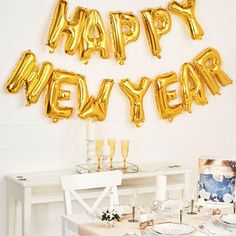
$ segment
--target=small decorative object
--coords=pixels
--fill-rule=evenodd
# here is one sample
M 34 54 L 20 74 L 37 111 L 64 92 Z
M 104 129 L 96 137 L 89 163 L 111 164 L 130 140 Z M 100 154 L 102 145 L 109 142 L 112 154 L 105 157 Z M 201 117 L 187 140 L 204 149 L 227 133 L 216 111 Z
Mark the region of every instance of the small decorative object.
M 114 227 L 114 222 L 115 220 L 120 221 L 120 217 L 115 210 L 109 211 L 111 210 L 106 210 L 106 211 L 102 213 L 101 221 L 102 219 L 102 221 L 106 221 L 106 227 L 110 228 L 113 227 Z
M 232 160 L 222 160 L 218 159 L 201 158 L 199 161 L 199 194 L 198 198 L 203 199 L 208 202 L 216 202 L 229 204 L 234 202 L 235 183 L 236 169 L 236 161 Z
M 123 168 L 123 172 L 126 172 L 127 170 L 127 165 L 126 167 L 127 160 L 129 149 L 129 140 L 121 140 L 121 151 L 123 159 L 123 165 L 124 163 Z
M 154 224 L 154 219 L 148 220 L 148 216 L 146 220 L 142 219 L 142 215 L 140 215 L 140 218 L 139 227 L 141 230 L 145 230 L 148 226 L 153 226 Z
M 221 214 L 221 210 L 217 208 L 218 209 L 213 209 L 212 211 L 212 215 L 220 215 Z
M 145 230 L 147 227 L 148 226 L 152 226 L 154 224 L 154 220 L 152 220 L 148 221 L 150 220 L 142 222 L 139 223 L 139 227 L 141 230 Z

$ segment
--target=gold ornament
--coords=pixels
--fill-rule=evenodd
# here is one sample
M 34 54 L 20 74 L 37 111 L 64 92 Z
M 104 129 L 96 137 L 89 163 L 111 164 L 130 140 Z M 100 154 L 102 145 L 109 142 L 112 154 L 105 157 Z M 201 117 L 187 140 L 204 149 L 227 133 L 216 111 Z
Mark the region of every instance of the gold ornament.
M 122 65 L 126 59 L 125 45 L 129 44 L 128 43 L 136 41 L 138 39 L 140 31 L 140 27 L 138 19 L 133 13 L 127 12 L 126 13 L 122 12 L 111 12 L 110 15 L 111 30 L 113 42 L 113 47 L 115 52 L 114 56 L 121 66 Z
M 191 108 L 193 99 L 198 105 L 204 105 L 208 103 L 204 88 L 201 81 L 200 76 L 195 69 L 192 64 L 188 63 L 186 63 L 181 67 L 180 78 L 180 87 L 182 96 L 183 104 L 183 108 L 190 113 L 191 113 Z
M 78 110 L 78 114 L 79 118 L 84 119 L 89 119 L 95 121 L 101 121 L 105 120 L 106 116 L 110 93 L 112 89 L 114 82 L 112 79 L 107 79 L 103 80 L 102 84 L 101 84 L 99 92 L 96 98 L 93 96 L 89 97 L 88 89 L 87 87 L 86 80 L 84 79 L 80 79 L 79 84 L 78 99 L 79 103 Z
M 157 76 L 157 77 L 154 83 L 155 91 L 155 96 L 157 105 L 161 118 L 166 119 L 167 119 L 171 122 L 175 116 L 181 113 L 182 111 L 182 105 L 180 104 L 170 105 L 169 103 L 177 97 L 176 90 L 167 90 L 167 87 L 172 84 L 178 82 L 178 80 L 177 76 L 175 72 L 169 72 L 171 73 L 167 73 Z
M 103 59 L 106 59 L 110 57 L 109 52 L 109 50 L 108 37 L 106 32 L 104 23 L 101 16 L 99 12 L 95 10 L 89 10 L 87 18 L 85 22 L 83 34 L 83 38 L 81 41 L 80 45 L 79 54 L 80 60 L 81 60 L 86 64 L 87 64 L 91 56 L 91 55 L 94 51 L 98 51 Z
M 128 79 L 122 80 L 119 84 L 119 85 L 121 89 L 126 95 L 129 99 L 130 103 L 130 120 L 138 127 L 140 127 L 143 122 L 145 121 L 145 117 L 143 105 L 143 98 L 147 91 L 151 83 L 151 80 L 145 77 L 143 77 L 138 83 L 134 84 Z
M 196 18 L 195 14 L 195 10 L 196 0 L 184 0 L 183 4 L 178 2 L 174 0 L 170 3 L 169 2 L 168 9 L 169 9 L 171 13 L 175 14 L 181 18 L 182 18 L 186 25 L 187 29 L 191 36 L 194 40 L 197 39 L 199 40 L 203 38 L 204 32 L 201 27 Z
M 81 7 L 77 7 L 72 16 L 70 22 L 67 18 L 67 11 L 68 9 L 67 2 L 63 0 L 59 0 L 55 9 L 53 17 L 48 36 L 47 45 L 51 48 L 49 53 L 53 53 L 56 48 L 58 45 L 61 36 L 64 34 L 68 37 L 67 38 L 65 46 L 65 53 L 69 54 L 70 55 L 74 55 L 76 51 L 77 50 L 78 50 L 82 35 L 86 18 L 86 13 L 87 13 L 86 9 L 85 9 Z
M 220 88 L 216 81 L 217 80 L 222 86 L 226 86 L 227 85 L 232 84 L 233 81 L 229 78 L 221 68 L 221 64 L 222 64 L 220 55 L 219 54 L 215 49 L 211 48 L 207 48 L 202 52 L 194 58 L 193 62 L 199 73 L 213 95 L 218 94 L 220 95 Z
M 26 93 L 26 101 L 27 105 L 29 105 L 37 102 L 44 88 L 46 87 L 51 75 L 53 71 L 53 65 L 49 62 L 44 62 L 40 68 L 37 68 L 35 55 L 30 51 L 25 51 L 22 55 L 14 70 L 9 79 L 7 82 L 6 87 L 7 91 L 11 93 L 17 93 L 23 85 L 24 87 L 25 85 Z
M 150 8 L 141 11 L 144 24 L 145 28 L 146 35 L 148 40 L 149 46 L 153 55 L 159 57 L 157 58 L 161 58 L 161 54 L 160 56 L 161 50 L 160 41 L 161 37 L 169 32 L 171 28 L 171 19 L 169 14 L 167 10 L 160 8 Z

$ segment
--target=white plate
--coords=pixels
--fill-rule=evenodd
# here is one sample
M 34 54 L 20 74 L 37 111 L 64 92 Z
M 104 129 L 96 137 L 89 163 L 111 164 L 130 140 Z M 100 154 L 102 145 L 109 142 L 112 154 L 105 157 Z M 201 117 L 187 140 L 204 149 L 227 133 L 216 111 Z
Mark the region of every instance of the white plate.
M 191 234 L 196 231 L 196 228 L 186 224 L 173 223 L 167 222 L 168 223 L 163 223 L 157 224 L 154 226 L 153 226 L 151 230 L 157 234 L 162 235 L 187 235 Z
M 219 218 L 218 222 L 219 222 L 224 225 L 232 228 L 236 228 L 236 214 L 225 214 L 227 215 L 223 215 Z
M 226 215 L 222 215 L 220 218 L 220 220 L 228 224 L 235 225 L 236 227 L 236 214 L 224 214 Z

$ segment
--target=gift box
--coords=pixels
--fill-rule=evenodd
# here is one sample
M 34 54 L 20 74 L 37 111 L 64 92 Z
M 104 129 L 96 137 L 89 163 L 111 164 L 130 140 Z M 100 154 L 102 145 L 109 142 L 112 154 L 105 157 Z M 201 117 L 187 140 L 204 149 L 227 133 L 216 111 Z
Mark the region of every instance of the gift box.
M 199 158 L 199 181 L 198 198 L 204 199 L 204 201 L 224 203 L 232 203 L 235 198 L 235 188 L 236 166 L 236 161 L 232 160 L 211 159 L 207 158 Z

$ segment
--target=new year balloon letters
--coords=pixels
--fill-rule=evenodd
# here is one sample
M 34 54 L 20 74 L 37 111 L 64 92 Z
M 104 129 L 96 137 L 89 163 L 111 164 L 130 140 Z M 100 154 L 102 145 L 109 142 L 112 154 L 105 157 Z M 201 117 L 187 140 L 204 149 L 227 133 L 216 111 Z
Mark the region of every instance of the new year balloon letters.
M 41 67 L 37 66 L 35 55 L 30 51 L 25 51 L 22 55 L 10 77 L 6 84 L 7 91 L 11 93 L 17 93 L 25 84 L 26 90 L 26 99 L 29 104 L 36 103 L 41 95 L 43 90 L 46 89 L 45 106 L 47 116 L 54 122 L 71 117 L 74 109 L 73 107 L 63 106 L 60 102 L 70 100 L 70 91 L 63 89 L 63 85 L 72 85 L 77 87 L 77 111 L 79 119 L 87 119 L 95 121 L 105 121 L 108 108 L 109 100 L 114 83 L 113 79 L 104 79 L 101 84 L 97 96 L 90 96 L 88 90 L 85 76 L 63 70 L 53 69 L 53 65 L 49 62 L 44 62 Z M 221 58 L 218 52 L 212 48 L 207 48 L 194 58 L 192 62 L 183 64 L 181 68 L 179 80 L 176 72 L 170 72 L 156 76 L 154 83 L 154 93 L 158 112 L 162 118 L 171 121 L 184 110 L 191 113 L 193 100 L 199 105 L 203 105 L 207 104 L 207 98 L 204 86 L 205 84 L 213 95 L 219 94 L 220 85 L 225 86 L 231 84 L 232 80 L 225 73 L 222 68 Z M 145 115 L 143 102 L 145 94 L 147 93 L 151 83 L 151 79 L 143 77 L 136 84 L 127 79 L 121 80 L 119 86 L 130 103 L 130 119 L 138 128 L 145 122 Z M 177 97 L 177 91 L 174 89 L 170 89 L 170 86 L 179 82 L 181 94 L 182 103 L 178 103 L 174 101 Z
M 143 99 L 151 83 L 151 80 L 145 77 L 143 77 L 138 83 L 134 84 L 128 79 L 125 79 L 120 82 L 119 85 L 121 89 L 125 94 L 128 98 L 130 102 L 130 120 L 138 127 L 140 127 L 143 122 L 145 121 L 145 117 L 143 105 Z

